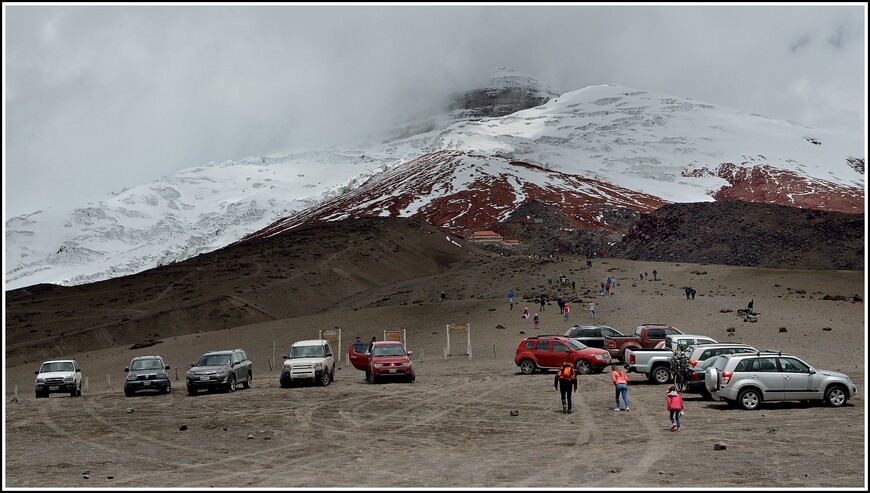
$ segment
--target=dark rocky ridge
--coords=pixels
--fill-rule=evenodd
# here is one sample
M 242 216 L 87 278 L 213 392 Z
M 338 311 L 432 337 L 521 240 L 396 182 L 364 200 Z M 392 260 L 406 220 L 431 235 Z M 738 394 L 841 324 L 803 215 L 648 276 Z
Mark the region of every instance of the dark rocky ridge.
M 649 214 L 642 214 L 621 241 L 610 250 L 609 255 L 634 260 L 700 263 L 786 269 L 830 270 L 863 270 L 866 238 L 865 216 L 861 214 L 850 214 L 737 201 L 668 204 Z

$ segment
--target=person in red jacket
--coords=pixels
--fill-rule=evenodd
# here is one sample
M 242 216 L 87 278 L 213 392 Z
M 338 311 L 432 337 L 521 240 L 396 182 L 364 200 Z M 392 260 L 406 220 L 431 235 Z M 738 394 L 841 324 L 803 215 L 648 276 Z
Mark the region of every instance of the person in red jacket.
M 683 401 L 681 395 L 672 384 L 668 387 L 667 396 L 667 409 L 669 412 L 669 416 L 671 424 L 670 430 L 682 431 L 680 423 L 680 418 L 684 413 Z

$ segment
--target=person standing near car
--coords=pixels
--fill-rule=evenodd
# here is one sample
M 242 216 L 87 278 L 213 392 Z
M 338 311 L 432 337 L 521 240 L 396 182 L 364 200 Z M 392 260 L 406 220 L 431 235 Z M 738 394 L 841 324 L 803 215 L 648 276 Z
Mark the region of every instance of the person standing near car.
M 563 414 L 572 414 L 572 387 L 575 392 L 577 389 L 577 381 L 575 368 L 570 361 L 565 361 L 555 375 L 554 386 L 560 392 Z
M 540 322 L 539 315 L 536 313 L 533 318 L 534 326 L 535 329 L 538 330 L 540 329 Z
M 589 305 L 589 311 L 591 319 L 595 320 L 594 319 L 596 318 L 595 311 L 595 304 L 594 302 L 590 302 Z
M 618 365 L 612 365 L 612 380 L 615 390 L 615 411 L 620 411 L 620 394 L 622 398 L 624 404 L 626 412 L 630 411 L 628 398 L 627 396 L 628 392 L 627 385 L 627 376 Z
M 684 408 L 681 395 L 673 385 L 669 386 L 666 396 L 667 398 L 667 409 L 669 412 L 669 416 L 671 424 L 670 430 L 681 432 L 682 430 L 680 422 L 680 418 L 684 413 Z
M 566 321 L 566 323 L 569 319 L 569 314 L 570 310 L 568 305 L 567 302 L 564 305 L 563 309 L 564 321 Z

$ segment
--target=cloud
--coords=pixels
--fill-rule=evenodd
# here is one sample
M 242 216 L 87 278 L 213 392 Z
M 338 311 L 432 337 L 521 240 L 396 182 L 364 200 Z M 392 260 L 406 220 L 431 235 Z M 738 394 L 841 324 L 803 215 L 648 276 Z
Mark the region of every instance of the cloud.
M 296 5 L 126 6 L 3 6 L 6 23 L 6 95 L 6 216 L 93 199 L 128 185 L 144 183 L 186 167 L 344 142 L 377 132 L 421 111 L 434 111 L 449 94 L 482 83 L 495 68 L 503 66 L 536 76 L 540 81 L 565 91 L 597 84 L 614 83 L 733 107 L 747 112 L 851 131 L 864 131 L 865 86 L 864 6 L 653 6 L 528 5 L 380 6 Z

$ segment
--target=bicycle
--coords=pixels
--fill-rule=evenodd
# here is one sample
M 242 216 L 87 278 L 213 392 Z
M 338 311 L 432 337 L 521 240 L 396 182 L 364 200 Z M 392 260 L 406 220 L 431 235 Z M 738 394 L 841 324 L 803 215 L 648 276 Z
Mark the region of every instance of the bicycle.
M 675 388 L 680 392 L 682 392 L 686 389 L 688 382 L 691 378 L 693 371 L 693 369 L 689 363 L 688 358 L 683 351 L 675 352 L 675 356 L 670 360 L 671 366 L 670 370 L 673 378 Z

